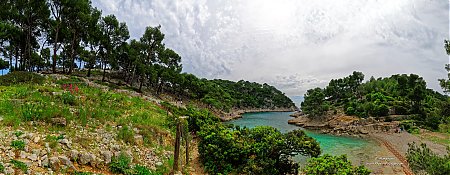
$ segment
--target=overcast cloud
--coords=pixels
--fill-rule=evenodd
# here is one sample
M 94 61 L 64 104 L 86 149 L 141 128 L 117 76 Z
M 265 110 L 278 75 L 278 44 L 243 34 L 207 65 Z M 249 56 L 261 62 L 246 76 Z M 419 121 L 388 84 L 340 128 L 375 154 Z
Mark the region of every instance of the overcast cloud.
M 380 77 L 400 73 L 415 73 L 424 77 L 431 88 L 440 90 L 437 79 L 447 77 L 443 65 L 449 62 L 442 43 L 449 35 L 449 0 L 294 0 L 93 0 L 93 5 L 101 9 L 104 15 L 115 14 L 119 20 L 127 22 L 132 38 L 140 38 L 146 26 L 162 25 L 162 30 L 166 35 L 165 44 L 181 54 L 184 71 L 201 77 L 237 80 L 241 79 L 272 84 L 290 96 L 304 94 L 306 90 L 317 86 L 324 87 L 330 79 L 346 76 L 355 70 L 364 72 L 367 80 L 370 76 Z

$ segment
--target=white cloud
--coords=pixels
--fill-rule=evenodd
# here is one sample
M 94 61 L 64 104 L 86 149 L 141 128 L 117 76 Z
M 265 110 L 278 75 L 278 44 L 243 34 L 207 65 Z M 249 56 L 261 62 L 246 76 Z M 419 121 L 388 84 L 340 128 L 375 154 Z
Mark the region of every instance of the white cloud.
M 317 86 L 324 86 L 330 79 L 345 76 L 356 70 L 364 72 L 367 76 L 387 76 L 397 73 L 415 73 L 424 77 L 432 88 L 439 89 L 437 79 L 445 76 L 444 64 L 448 62 L 443 46 L 443 40 L 449 36 L 449 2 L 441 0 L 363 0 L 305 0 L 301 1 L 291 0 L 175 0 L 151 0 L 147 1 L 133 0 L 110 1 L 106 0 L 94 0 L 93 4 L 103 10 L 104 14 L 114 13 L 121 20 L 128 24 L 132 37 L 140 38 L 146 26 L 162 25 L 162 29 L 166 36 L 166 45 L 177 51 L 183 58 L 184 70 L 202 77 L 231 79 L 235 80 L 244 79 L 252 81 L 267 82 L 279 88 L 289 95 L 302 95 L 308 89 Z

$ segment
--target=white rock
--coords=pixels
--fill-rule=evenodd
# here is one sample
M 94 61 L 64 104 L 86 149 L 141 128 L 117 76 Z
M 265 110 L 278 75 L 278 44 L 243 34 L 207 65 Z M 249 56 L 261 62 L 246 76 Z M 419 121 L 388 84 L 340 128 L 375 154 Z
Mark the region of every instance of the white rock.
M 22 159 L 24 159 L 29 156 L 28 155 L 25 151 L 20 151 L 20 158 Z
M 37 137 L 34 137 L 33 141 L 34 143 L 38 143 L 40 141 L 40 137 L 39 136 L 35 136 Z
M 154 165 L 158 166 L 162 166 L 164 164 L 161 162 L 156 162 L 156 164 Z
M 37 161 L 38 160 L 38 156 L 36 154 L 32 154 L 28 156 L 28 160 L 29 159 L 32 161 Z

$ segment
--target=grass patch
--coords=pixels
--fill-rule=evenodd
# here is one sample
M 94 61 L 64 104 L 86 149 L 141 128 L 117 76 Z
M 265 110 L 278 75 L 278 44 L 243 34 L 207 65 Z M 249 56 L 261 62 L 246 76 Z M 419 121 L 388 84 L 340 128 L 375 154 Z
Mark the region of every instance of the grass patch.
M 113 173 L 122 174 L 129 175 L 127 174 L 132 174 L 131 163 L 131 161 L 129 157 L 123 153 L 119 153 L 121 154 L 116 158 L 114 157 L 111 162 L 109 166 L 110 170 Z
M 19 169 L 23 172 L 25 172 L 23 173 L 27 172 L 28 168 L 26 164 L 20 161 L 12 159 L 10 162 L 12 165 L 13 163 L 14 168 Z
M 21 140 L 15 140 L 11 142 L 11 147 L 12 147 L 18 150 L 24 150 L 25 146 L 25 142 Z
M 4 173 L 5 168 L 3 164 L 0 162 L 0 173 Z
M 49 147 L 52 148 L 53 148 L 57 147 L 58 143 L 58 141 L 64 139 L 64 135 L 55 136 L 49 135 L 47 135 L 45 139 L 45 141 L 49 143 Z
M 0 76 L 0 86 L 9 86 L 17 84 L 28 83 L 36 84 L 40 84 L 44 82 L 45 78 L 42 76 L 34 73 L 28 72 L 16 71 L 14 71 L 2 76 Z
M 17 138 L 18 137 L 24 134 L 22 131 L 15 131 L 14 134 Z
M 130 128 L 127 126 L 123 126 L 123 127 L 119 129 L 118 134 L 118 138 L 129 144 L 134 144 L 134 131 Z

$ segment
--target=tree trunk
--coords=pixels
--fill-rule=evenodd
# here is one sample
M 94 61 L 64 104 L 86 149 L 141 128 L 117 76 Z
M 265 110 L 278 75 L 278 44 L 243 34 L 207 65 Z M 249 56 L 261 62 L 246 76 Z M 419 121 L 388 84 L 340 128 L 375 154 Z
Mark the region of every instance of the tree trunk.
M 70 58 L 71 60 L 69 69 L 68 73 L 69 75 L 71 74 L 73 70 L 73 66 L 75 63 L 74 64 L 75 60 L 75 49 L 76 37 L 77 39 L 76 35 L 77 35 L 75 31 L 74 36 L 72 40 L 71 49 Z
M 54 44 L 54 51 L 52 63 L 52 69 L 53 73 L 56 73 L 56 69 L 57 57 L 57 51 L 59 48 L 58 44 L 59 28 L 59 23 L 56 29 L 55 39 Z
M 88 72 L 87 77 L 90 77 L 91 75 L 91 65 L 88 69 Z
M 106 81 L 105 80 L 106 74 L 106 63 L 104 63 L 103 67 L 104 65 L 103 73 L 102 82 Z
M 17 70 L 18 68 L 18 60 L 19 52 L 18 54 L 18 49 L 16 46 L 15 51 L 15 57 L 16 61 L 15 62 L 15 66 L 14 70 Z
M 141 74 L 141 78 L 139 88 L 139 92 L 142 92 L 143 81 L 144 79 L 142 75 Z

